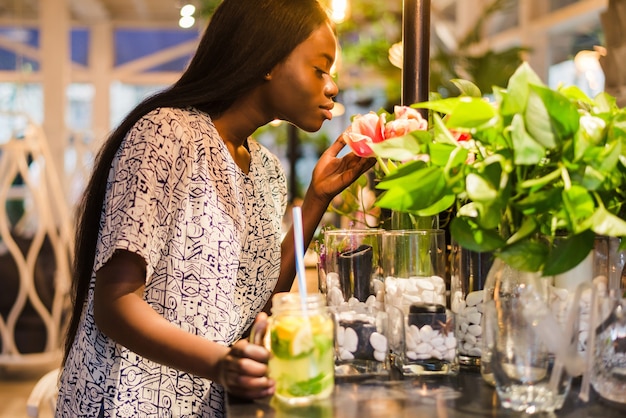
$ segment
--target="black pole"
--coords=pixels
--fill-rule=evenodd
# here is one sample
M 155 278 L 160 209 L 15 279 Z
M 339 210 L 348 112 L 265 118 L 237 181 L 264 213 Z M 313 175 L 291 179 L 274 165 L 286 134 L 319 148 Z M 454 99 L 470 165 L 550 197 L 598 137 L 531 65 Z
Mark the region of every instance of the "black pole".
M 403 0 L 403 25 L 402 29 L 403 45 L 402 97 L 402 105 L 408 105 L 418 102 L 427 101 L 429 97 L 430 24 L 430 0 Z M 420 109 L 422 116 L 428 118 L 427 109 Z

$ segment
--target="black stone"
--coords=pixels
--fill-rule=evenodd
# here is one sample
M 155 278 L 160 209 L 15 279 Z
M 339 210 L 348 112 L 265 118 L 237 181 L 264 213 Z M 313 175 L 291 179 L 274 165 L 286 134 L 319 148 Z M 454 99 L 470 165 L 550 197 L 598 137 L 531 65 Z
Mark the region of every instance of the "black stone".
M 408 325 L 414 325 L 420 328 L 426 325 L 430 325 L 435 330 L 440 330 L 445 326 L 447 318 L 446 317 L 446 309 L 444 305 L 431 303 L 412 303 L 409 309 L 408 320 Z
M 370 288 L 370 284 L 372 273 L 373 249 L 371 245 L 361 245 L 356 249 L 340 253 L 338 257 L 339 277 L 342 292 L 345 300 L 354 297 L 361 302 L 365 302 L 371 293 Z

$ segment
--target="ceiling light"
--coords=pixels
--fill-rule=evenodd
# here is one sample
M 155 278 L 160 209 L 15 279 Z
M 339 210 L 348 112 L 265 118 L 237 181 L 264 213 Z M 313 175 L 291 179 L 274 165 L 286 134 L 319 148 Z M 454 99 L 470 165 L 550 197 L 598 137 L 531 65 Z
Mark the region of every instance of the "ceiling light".
M 349 0 L 331 0 L 330 9 L 330 17 L 333 22 L 337 24 L 344 22 L 348 18 L 349 14 Z
M 194 25 L 196 19 L 192 16 L 182 16 L 179 20 L 179 25 L 180 27 L 185 29 L 190 28 Z
M 184 17 L 188 16 L 192 16 L 195 12 L 196 11 L 196 7 L 192 4 L 185 4 L 180 10 L 180 15 Z

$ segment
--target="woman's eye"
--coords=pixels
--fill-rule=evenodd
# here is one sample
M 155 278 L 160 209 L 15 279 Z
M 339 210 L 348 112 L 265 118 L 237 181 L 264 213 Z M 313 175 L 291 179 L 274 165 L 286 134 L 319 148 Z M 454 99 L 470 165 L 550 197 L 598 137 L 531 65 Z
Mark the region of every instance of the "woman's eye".
M 324 69 L 318 68 L 316 68 L 316 73 L 320 76 L 321 76 L 329 74 L 328 72 L 323 70 Z

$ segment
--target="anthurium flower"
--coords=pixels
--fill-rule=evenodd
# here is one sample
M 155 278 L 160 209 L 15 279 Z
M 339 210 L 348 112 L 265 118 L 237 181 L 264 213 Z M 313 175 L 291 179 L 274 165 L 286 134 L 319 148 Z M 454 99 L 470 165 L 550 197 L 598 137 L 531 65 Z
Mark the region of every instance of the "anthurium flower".
M 385 139 L 404 136 L 413 131 L 420 130 L 428 130 L 428 121 L 424 119 L 416 109 L 405 106 L 395 106 L 394 111 L 395 119 L 386 123 L 384 134 Z
M 384 139 L 384 129 L 386 121 L 386 114 L 379 115 L 373 111 L 363 115 L 356 115 L 353 119 L 351 126 L 344 134 L 344 139 L 356 155 L 363 157 L 372 157 L 373 152 L 368 144 L 382 142 Z
M 401 137 L 417 130 L 426 130 L 428 127 L 428 123 L 416 109 L 406 106 L 394 106 L 394 115 L 389 115 L 385 112 L 378 114 L 374 112 L 370 112 L 365 115 L 356 115 L 353 119 L 351 127 L 345 134 L 346 143 L 351 147 L 355 154 L 364 157 L 370 157 L 375 155 L 368 144 L 378 143 L 391 138 Z M 387 121 L 388 116 L 391 116 L 391 120 Z

